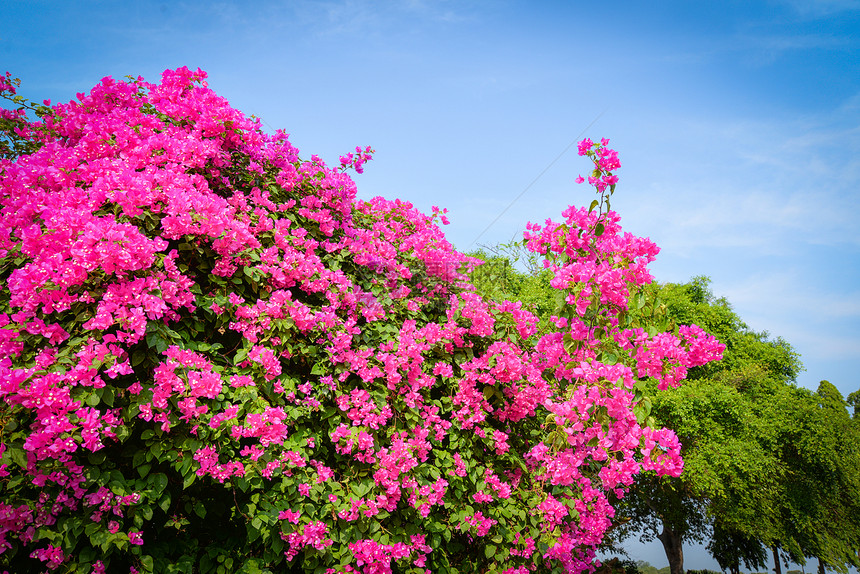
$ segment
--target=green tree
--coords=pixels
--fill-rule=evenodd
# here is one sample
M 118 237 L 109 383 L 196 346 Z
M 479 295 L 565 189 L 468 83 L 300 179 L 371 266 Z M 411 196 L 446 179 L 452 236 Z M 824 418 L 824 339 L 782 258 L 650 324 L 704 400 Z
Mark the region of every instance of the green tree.
M 860 433 L 846 410 L 847 403 L 837 389 L 827 381 L 822 381 L 816 392 L 794 388 L 779 406 L 783 411 L 791 413 L 789 424 L 782 425 L 778 442 L 779 456 L 785 467 L 780 490 L 779 542 L 793 560 L 802 563 L 808 558 L 818 558 L 820 571 L 826 566 L 841 572 L 860 565 L 857 554 L 860 549 Z
M 843 397 L 840 392 L 833 384 L 826 380 L 822 380 L 819 384 L 818 388 L 815 394 L 819 405 L 826 413 L 831 414 L 841 421 L 844 421 L 847 417 L 846 408 L 849 404 Z
M 860 418 L 860 391 L 856 391 L 851 393 L 846 397 L 846 401 L 849 405 L 853 407 L 853 418 L 856 419 Z
M 624 533 L 639 531 L 644 540 L 659 539 L 663 545 L 673 573 L 683 571 L 683 546 L 691 542 L 701 542 L 711 537 L 709 549 L 723 568 L 737 573 L 740 562 L 757 569 L 763 565 L 763 550 L 745 532 L 760 528 L 762 513 L 772 512 L 767 503 L 772 497 L 772 479 L 779 471 L 778 462 L 768 449 L 766 437 L 768 430 L 756 412 L 752 401 L 727 382 L 713 379 L 695 379 L 681 388 L 654 397 L 652 412 L 656 419 L 674 430 L 681 441 L 685 468 L 680 477 L 669 480 L 647 475 L 637 482 L 618 513 L 631 519 Z
M 784 340 L 753 331 L 738 316 L 725 299 L 713 297 L 706 278 L 699 277 L 686 284 L 654 284 L 650 290 L 649 297 L 660 302 L 671 324 L 697 324 L 727 345 L 721 361 L 692 369 L 684 386 L 658 394 L 653 393 L 653 385 L 647 385 L 647 394 L 652 396 L 652 414 L 658 423 L 673 429 L 681 441 L 685 468 L 680 477 L 669 479 L 643 474 L 624 500 L 618 514 L 629 521 L 617 533 L 621 537 L 638 532 L 643 540 L 659 539 L 663 545 L 673 574 L 683 573 L 683 545 L 710 540 L 709 549 L 724 569 L 737 572 L 741 563 L 752 569 L 764 566 L 764 542 L 775 537 L 777 487 L 782 471 L 780 460 L 774 453 L 778 439 L 775 413 L 770 411 L 774 397 L 794 380 L 801 367 L 796 354 Z
M 679 478 L 640 475 L 633 490 L 624 499 L 617 516 L 619 525 L 614 532 L 617 541 L 638 532 L 645 541 L 657 538 L 663 544 L 673 574 L 683 573 L 683 545 L 709 540 L 709 549 L 724 569 L 738 572 L 741 563 L 750 568 L 763 568 L 766 562 L 766 546 L 780 539 L 780 484 L 786 471 L 778 447 L 790 412 L 781 408 L 801 367 L 798 357 L 787 342 L 750 329 L 731 308 L 729 302 L 710 293 L 708 278 L 698 277 L 685 284 L 652 284 L 634 307 L 634 320 L 663 318 L 664 328 L 671 331 L 679 324 L 697 324 L 726 344 L 723 360 L 692 369 L 682 387 L 657 394 L 653 382 L 641 381 L 641 408 L 649 412 L 658 423 L 674 430 L 682 443 L 685 471 Z M 508 296 L 521 294 L 515 286 L 528 285 L 530 301 L 549 301 L 533 273 L 515 272 L 504 257 L 487 258 L 489 277 L 506 269 L 505 282 L 475 282 L 492 297 L 494 288 L 503 290 Z M 551 305 L 535 306 L 544 321 L 549 321 Z

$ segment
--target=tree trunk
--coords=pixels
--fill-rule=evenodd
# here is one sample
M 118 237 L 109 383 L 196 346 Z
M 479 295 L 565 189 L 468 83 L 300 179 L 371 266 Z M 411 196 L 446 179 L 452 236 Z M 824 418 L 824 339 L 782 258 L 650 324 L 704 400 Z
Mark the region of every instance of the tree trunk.
M 662 542 L 669 564 L 670 570 L 670 574 L 684 574 L 684 563 L 682 542 L 681 535 L 671 530 L 664 522 L 662 532 L 656 536 Z
M 823 561 L 819 558 L 818 561 L 818 574 L 825 574 L 825 569 Z
M 778 548 L 775 544 L 772 548 L 774 560 L 774 570 L 775 574 L 782 574 L 781 566 Z

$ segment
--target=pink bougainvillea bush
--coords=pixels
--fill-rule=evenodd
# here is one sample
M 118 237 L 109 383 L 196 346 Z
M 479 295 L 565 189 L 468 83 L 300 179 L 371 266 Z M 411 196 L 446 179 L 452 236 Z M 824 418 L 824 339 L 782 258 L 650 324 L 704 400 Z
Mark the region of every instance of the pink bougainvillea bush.
M 69 104 L 34 105 L 15 95 L 16 84 L 7 73 L 0 90 L 12 105 L 2 111 L 0 180 L 0 571 L 21 572 L 509 572 L 586 572 L 613 517 L 612 505 L 639 472 L 680 473 L 679 444 L 671 431 L 653 427 L 638 390 L 645 378 L 676 386 L 690 367 L 718 358 L 721 346 L 695 326 L 664 331 L 631 316 L 644 305 L 639 287 L 652 280 L 646 268 L 658 250 L 649 240 L 623 233 L 607 202 L 616 185 L 617 155 L 603 142 L 581 144 L 579 153 L 595 161 L 591 179 L 602 195 L 589 209 L 569 208 L 562 222 L 528 226 L 527 247 L 545 256 L 565 301 L 551 334 L 536 333 L 536 318 L 518 303 L 484 301 L 467 280 L 473 260 L 455 251 L 437 226 L 445 212 L 425 215 L 403 200 L 358 200 L 348 169 L 360 172 L 373 150 L 359 147 L 331 168 L 314 156 L 304 161 L 282 131 L 271 135 L 207 88 L 203 71 L 166 71 L 160 84 L 107 79 Z

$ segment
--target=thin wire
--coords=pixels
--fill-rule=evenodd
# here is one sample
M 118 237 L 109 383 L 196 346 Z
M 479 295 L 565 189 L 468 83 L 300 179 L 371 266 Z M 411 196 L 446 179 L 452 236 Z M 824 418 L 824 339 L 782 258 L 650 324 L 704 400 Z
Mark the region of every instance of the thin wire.
M 573 140 L 570 144 L 537 175 L 522 191 L 518 196 L 513 199 L 510 203 L 470 244 L 466 251 L 468 251 L 509 209 L 562 157 L 564 156 L 571 147 L 578 142 L 581 137 L 600 119 L 608 109 L 608 107 L 603 109 Z

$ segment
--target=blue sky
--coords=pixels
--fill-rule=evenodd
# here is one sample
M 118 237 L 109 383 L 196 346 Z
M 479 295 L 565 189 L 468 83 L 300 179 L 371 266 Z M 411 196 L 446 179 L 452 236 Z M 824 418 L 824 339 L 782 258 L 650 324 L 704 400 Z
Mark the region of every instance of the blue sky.
M 573 180 L 589 166 L 569 145 L 582 136 L 609 138 L 621 157 L 620 184 L 612 202 L 627 230 L 654 240 L 663 249 L 652 270 L 659 281 L 684 281 L 697 274 L 710 276 L 715 294 L 726 297 L 750 326 L 787 339 L 807 366 L 798 383 L 811 388 L 827 378 L 846 395 L 860 388 L 860 37 L 860 2 L 853 0 L 799 0 L 696 2 L 382 1 L 208 2 L 57 2 L 5 0 L 0 6 L 0 67 L 23 79 L 22 95 L 66 102 L 107 76 L 139 75 L 156 82 L 164 68 L 201 67 L 210 74 L 210 86 L 241 110 L 261 117 L 269 129 L 284 128 L 306 158 L 315 153 L 330 162 L 357 145 L 373 145 L 378 155 L 357 180 L 361 197 L 400 197 L 427 211 L 433 204 L 450 209 L 449 239 L 462 251 L 519 238 L 527 221 L 557 220 L 567 204 L 588 205 L 593 193 Z M 688 554 L 688 567 L 706 567 L 696 553 Z M 665 564 L 659 548 L 649 561 Z

